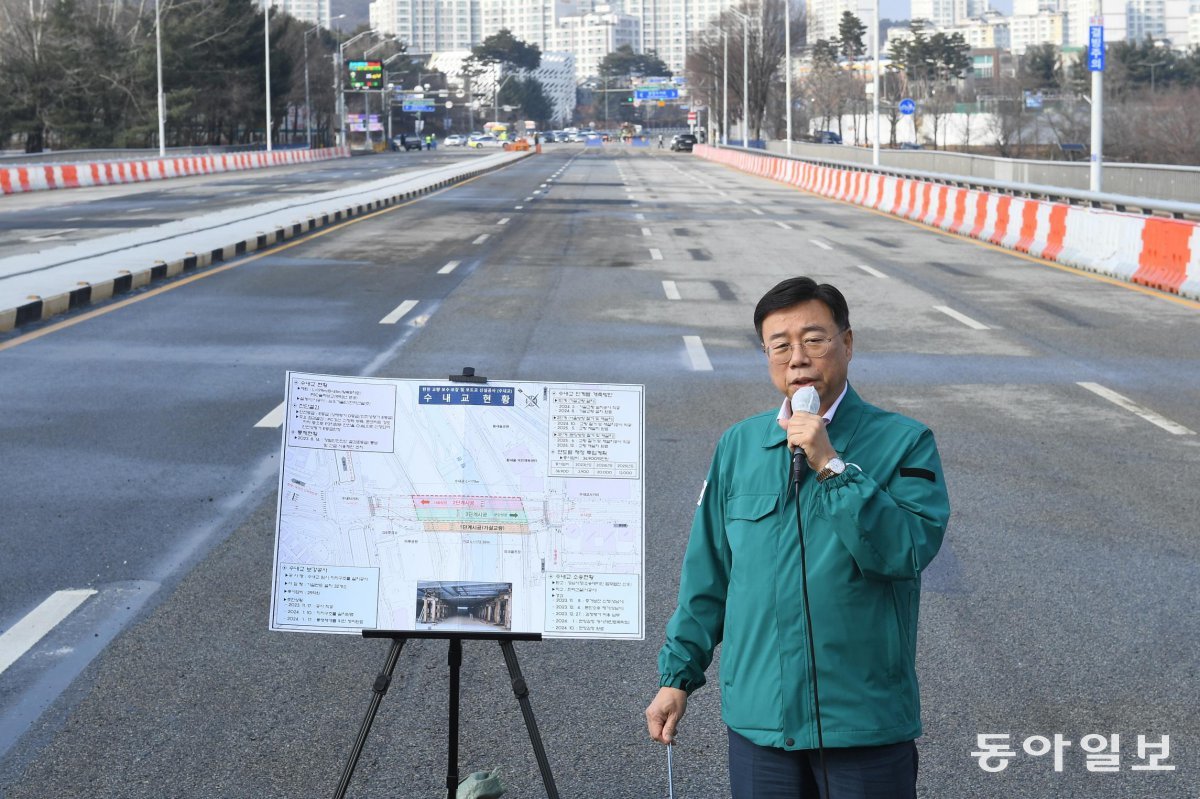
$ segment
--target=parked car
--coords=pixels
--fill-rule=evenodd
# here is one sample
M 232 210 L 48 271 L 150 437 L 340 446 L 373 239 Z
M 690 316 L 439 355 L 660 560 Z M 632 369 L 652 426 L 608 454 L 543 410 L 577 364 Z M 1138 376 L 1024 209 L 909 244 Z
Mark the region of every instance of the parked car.
M 404 137 L 394 136 L 392 140 L 392 145 L 394 150 L 422 150 L 422 143 L 420 137 L 414 135 Z
M 686 134 L 676 134 L 672 139 L 670 146 L 670 151 L 681 152 L 691 152 L 694 145 L 698 142 L 696 135 L 684 133 Z
M 467 142 L 467 138 L 460 134 L 452 134 L 445 137 L 443 141 L 443 146 L 464 146 Z
M 482 136 L 473 136 L 467 141 L 467 146 L 472 148 L 479 149 L 490 147 L 500 147 L 504 143 L 496 137 L 491 135 L 484 135 Z
M 818 143 L 827 144 L 842 144 L 842 139 L 840 135 L 833 131 L 819 130 L 814 132 L 815 139 Z

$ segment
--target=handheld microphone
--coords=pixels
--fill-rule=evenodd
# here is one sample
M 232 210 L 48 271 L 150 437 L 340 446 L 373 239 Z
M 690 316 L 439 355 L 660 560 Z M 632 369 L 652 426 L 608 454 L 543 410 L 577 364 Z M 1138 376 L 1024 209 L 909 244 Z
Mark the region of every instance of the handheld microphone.
M 802 412 L 816 414 L 820 408 L 820 398 L 815 388 L 810 385 L 799 388 L 790 398 L 792 413 Z M 802 448 L 796 447 L 793 453 L 792 470 L 792 480 L 796 485 L 800 483 L 804 465 L 806 464 L 807 458 Z

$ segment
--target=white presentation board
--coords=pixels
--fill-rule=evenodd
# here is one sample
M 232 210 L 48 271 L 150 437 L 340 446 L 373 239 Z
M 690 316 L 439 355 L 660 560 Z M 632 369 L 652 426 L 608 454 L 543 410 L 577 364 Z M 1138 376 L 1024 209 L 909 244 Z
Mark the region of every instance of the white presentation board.
M 643 386 L 495 381 L 484 383 L 335 376 L 288 372 L 270 620 L 271 630 L 357 634 L 363 630 L 504 634 L 539 633 L 546 637 L 642 639 L 644 634 L 644 403 Z

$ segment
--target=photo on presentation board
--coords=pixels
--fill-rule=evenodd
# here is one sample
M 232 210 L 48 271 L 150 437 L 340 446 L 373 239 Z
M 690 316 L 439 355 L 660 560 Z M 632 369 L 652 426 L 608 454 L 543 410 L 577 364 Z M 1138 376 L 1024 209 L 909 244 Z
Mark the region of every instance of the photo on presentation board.
M 483 632 L 512 630 L 513 583 L 418 581 L 416 594 L 417 612 L 416 617 L 417 629 L 428 631 Z

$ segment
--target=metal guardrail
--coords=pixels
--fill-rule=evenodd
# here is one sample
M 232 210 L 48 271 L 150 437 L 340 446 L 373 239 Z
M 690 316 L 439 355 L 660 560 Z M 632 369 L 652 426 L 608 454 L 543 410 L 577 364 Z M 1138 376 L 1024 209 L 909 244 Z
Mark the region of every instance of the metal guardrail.
M 986 189 L 1012 195 L 1127 212 L 1194 220 L 1200 220 L 1200 168 L 1153 165 L 1105 165 L 1105 184 L 1111 186 L 1110 172 L 1117 169 L 1142 170 L 1138 185 L 1155 185 L 1155 172 L 1179 170 L 1181 174 L 1195 173 L 1196 201 L 1186 201 L 1155 198 L 1144 195 L 1089 191 L 1083 188 L 1012 178 L 1054 178 L 1051 172 L 1015 168 L 1026 164 L 1080 167 L 1086 187 L 1088 163 L 1068 164 L 1061 162 L 1031 162 L 930 151 L 881 151 L 879 168 L 871 164 L 872 150 L 866 148 L 793 142 L 793 159 L 839 168 L 913 178 L 965 188 Z M 771 141 L 766 149 L 732 147 L 726 148 L 756 154 L 787 158 L 785 142 Z M 967 162 L 943 160 L 933 161 L 932 165 L 951 171 L 930 170 L 931 160 L 919 161 L 909 157 L 922 155 L 953 156 L 971 160 Z M 997 165 L 985 166 L 986 161 L 1009 163 L 1009 177 L 996 177 Z M 968 171 L 991 172 L 986 175 L 972 175 Z
M 930 150 L 901 150 L 881 149 L 880 165 L 907 173 L 914 170 L 930 173 L 1077 191 L 1088 193 L 1090 165 L 1086 162 L 1072 162 L 1014 159 Z M 1153 164 L 1133 164 L 1105 162 L 1103 170 L 1104 195 L 1138 199 L 1136 203 L 1125 203 L 1133 207 L 1148 206 L 1158 202 L 1200 205 L 1200 167 Z M 871 165 L 872 149 L 864 147 L 792 142 L 792 153 L 808 160 L 834 161 Z M 774 155 L 786 154 L 786 141 L 769 141 L 766 149 Z

